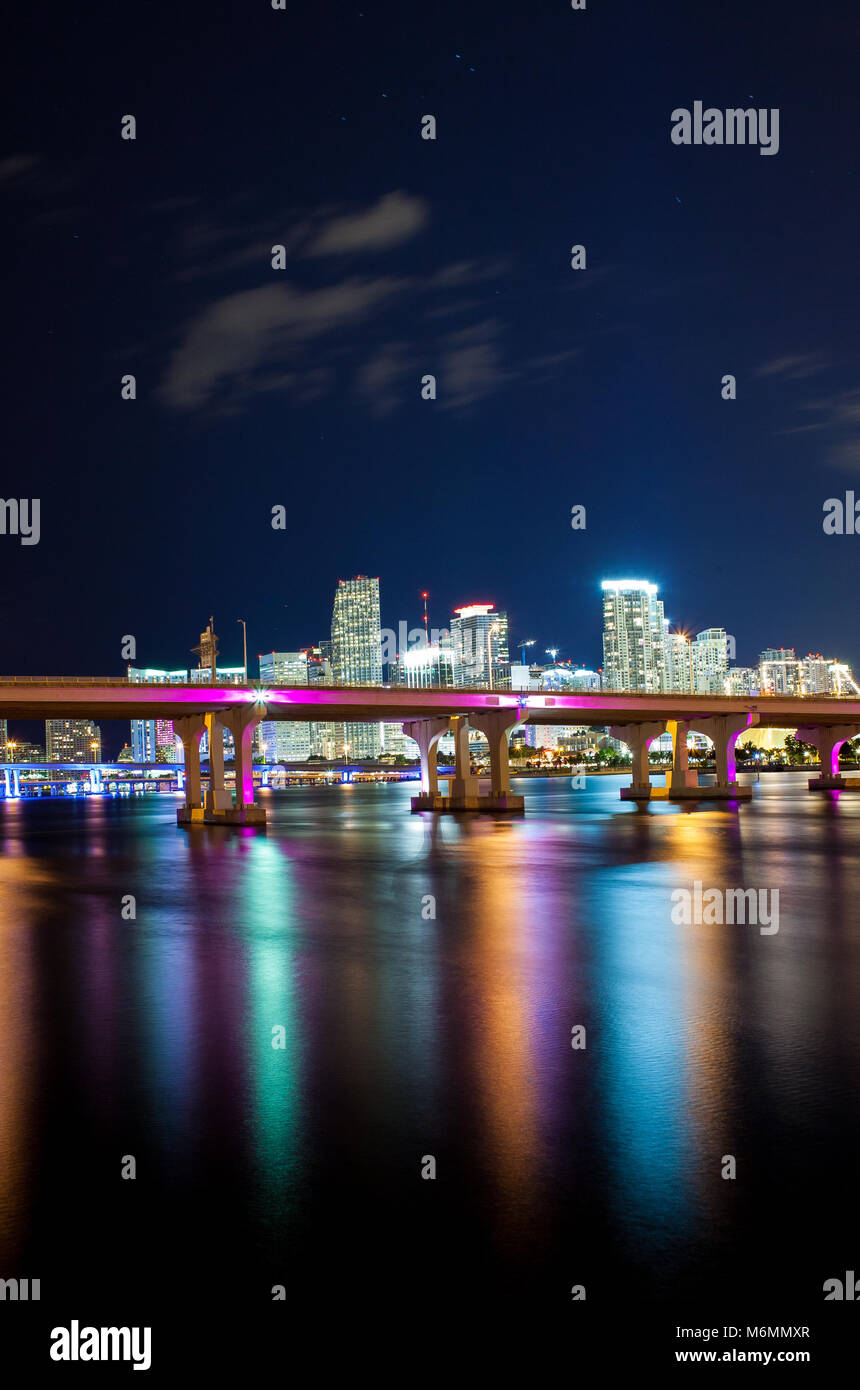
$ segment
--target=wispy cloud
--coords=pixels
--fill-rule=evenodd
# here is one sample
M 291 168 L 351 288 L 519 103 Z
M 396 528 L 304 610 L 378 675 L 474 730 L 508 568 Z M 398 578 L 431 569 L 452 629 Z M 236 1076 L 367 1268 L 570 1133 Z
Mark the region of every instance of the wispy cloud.
M 815 355 L 801 354 L 797 355 L 788 355 L 773 359 L 759 366 L 756 370 L 756 375 L 764 377 L 775 377 L 795 380 L 805 378 L 819 373 L 827 368 L 828 364 Z
M 402 191 L 395 191 L 382 196 L 377 203 L 365 209 L 332 218 L 321 229 L 306 249 L 306 255 L 315 256 L 360 252 L 390 248 L 409 240 L 425 226 L 429 217 L 429 206 L 424 199 L 410 196 Z
M 372 311 L 401 292 L 407 282 L 388 277 L 372 279 L 354 278 L 315 290 L 302 290 L 289 284 L 277 283 L 230 295 L 209 306 L 190 323 L 183 341 L 173 354 L 162 387 L 163 398 L 174 407 L 190 410 L 206 405 L 219 388 L 228 392 L 240 380 L 244 397 L 253 390 L 253 373 L 261 369 L 264 383 L 273 367 L 295 362 L 311 343 L 361 321 Z

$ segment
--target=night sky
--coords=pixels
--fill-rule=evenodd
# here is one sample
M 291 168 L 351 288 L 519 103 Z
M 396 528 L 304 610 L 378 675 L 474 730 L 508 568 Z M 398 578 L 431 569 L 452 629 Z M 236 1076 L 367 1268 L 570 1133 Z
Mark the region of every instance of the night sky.
M 602 665 L 600 579 L 637 576 L 658 582 L 671 622 L 694 631 L 716 624 L 737 635 L 737 662 L 751 665 L 765 646 L 791 645 L 860 664 L 855 618 L 860 537 L 823 534 L 823 501 L 860 485 L 858 342 L 859 11 L 855 3 L 591 0 L 583 13 L 561 0 L 412 4 L 242 3 L 95 4 L 18 6 L 7 25 L 2 81 L 8 110 L 0 153 L 6 346 L 2 496 L 41 498 L 40 544 L 0 535 L 2 674 L 123 674 L 122 635 L 137 637 L 139 665 L 182 667 L 212 612 L 226 663 L 241 663 L 241 616 L 248 621 L 249 652 L 302 647 L 328 635 L 335 581 L 361 573 L 381 576 L 383 626 L 420 623 L 420 590 L 430 589 L 430 625 L 444 626 L 455 604 L 486 599 L 509 611 L 512 643 L 527 636 L 589 666 Z M 672 145 L 670 112 L 698 100 L 707 106 L 780 108 L 780 150 Z M 120 400 L 122 374 L 137 376 L 137 400 Z M 587 530 L 570 530 L 572 505 L 587 506 Z M 570 269 L 572 244 L 586 245 L 587 270 Z M 437 400 L 419 398 L 424 374 L 437 376 Z M 724 374 L 737 376 L 737 401 L 720 398 Z M 436 116 L 437 140 L 421 140 L 422 115 Z M 271 269 L 272 245 L 286 245 L 286 271 Z M 271 507 L 287 507 L 286 531 L 271 529 Z M 137 140 L 120 138 L 123 115 L 136 116 Z

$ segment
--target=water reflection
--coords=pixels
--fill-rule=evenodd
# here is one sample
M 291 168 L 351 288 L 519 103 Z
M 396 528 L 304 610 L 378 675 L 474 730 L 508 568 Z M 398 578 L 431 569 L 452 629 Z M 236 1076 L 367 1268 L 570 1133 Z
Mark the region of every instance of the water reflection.
M 828 1146 L 839 1151 L 831 1184 L 798 1211 L 800 1226 L 825 1228 L 860 1153 L 854 1104 L 860 1072 L 857 1025 L 860 799 L 812 797 L 796 777 L 764 778 L 748 807 L 655 805 L 643 811 L 617 801 L 620 779 L 528 783 L 525 819 L 410 817 L 407 786 L 300 789 L 271 794 L 268 832 L 177 831 L 171 801 L 17 803 L 0 808 L 0 1230 L 5 1260 L 53 1254 L 45 1232 L 66 1230 L 67 1189 L 49 1158 L 58 1129 L 74 1129 L 98 1243 L 104 1198 L 94 1175 L 120 1152 L 142 1153 L 151 1185 L 144 1210 L 155 1233 L 198 1218 L 208 1232 L 214 1203 L 250 1241 L 251 1258 L 274 1268 L 289 1250 L 328 1259 L 357 1231 L 400 1252 L 407 1232 L 423 1251 L 455 1242 L 464 1267 L 566 1282 L 571 1264 L 609 1250 L 614 1266 L 646 1273 L 652 1289 L 668 1291 L 736 1256 L 750 1227 L 772 1222 Z M 780 889 L 780 933 L 767 937 L 748 927 L 674 925 L 670 894 L 693 884 Z M 721 1155 L 737 1153 L 747 1179 L 744 1189 L 720 1179 Z M 423 1155 L 437 1157 L 438 1187 L 419 1178 Z M 584 1053 L 569 1046 L 574 1025 L 588 1030 Z M 121 902 L 134 894 L 137 916 L 125 921 Z M 200 1260 L 221 1257 L 201 1236 Z

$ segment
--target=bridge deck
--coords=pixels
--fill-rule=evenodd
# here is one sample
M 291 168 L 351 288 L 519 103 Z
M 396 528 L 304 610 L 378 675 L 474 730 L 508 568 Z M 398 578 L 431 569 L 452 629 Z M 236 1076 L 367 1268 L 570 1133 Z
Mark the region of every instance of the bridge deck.
M 447 717 L 507 709 L 519 720 L 538 724 L 605 725 L 660 720 L 681 720 L 758 712 L 760 726 L 793 728 L 805 724 L 860 724 L 860 697 L 759 695 L 750 697 L 598 692 L 551 693 L 382 687 L 282 687 L 261 689 L 258 685 L 162 685 L 133 683 L 121 678 L 0 677 L 0 719 L 90 718 L 95 719 L 175 719 L 181 716 L 239 709 L 255 703 L 261 719 L 334 722 L 397 721 L 429 717 Z

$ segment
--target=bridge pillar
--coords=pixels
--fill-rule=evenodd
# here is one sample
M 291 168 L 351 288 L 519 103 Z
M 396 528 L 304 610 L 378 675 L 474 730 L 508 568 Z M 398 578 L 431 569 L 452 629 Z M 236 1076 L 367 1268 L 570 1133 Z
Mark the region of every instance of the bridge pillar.
M 468 716 L 470 725 L 484 735 L 489 744 L 491 775 L 491 799 L 495 804 L 491 809 L 524 811 L 523 796 L 514 795 L 511 790 L 508 739 L 510 731 L 520 722 L 519 711 L 500 710 Z
M 449 729 L 449 718 L 429 718 L 404 722 L 402 726 L 403 733 L 418 743 L 421 771 L 421 788 L 423 796 L 438 797 L 437 751 L 439 738 Z
M 194 819 L 202 820 L 203 814 L 200 763 L 200 743 L 205 726 L 205 721 L 202 715 L 187 715 L 178 717 L 173 720 L 174 730 L 181 740 L 183 745 L 185 765 L 185 805 L 177 810 L 177 820 L 179 824 L 189 823 Z M 198 816 L 192 815 L 196 811 Z
M 450 784 L 450 796 L 458 798 L 476 798 L 479 794 L 479 783 L 477 778 L 471 771 L 471 762 L 469 746 L 469 724 L 466 716 L 453 716 L 450 721 L 455 745 L 455 774 Z
M 747 729 L 759 725 L 759 713 L 750 709 L 746 714 L 710 716 L 688 721 L 688 728 L 711 739 L 715 747 L 716 786 L 699 787 L 694 794 L 700 799 L 719 799 L 750 800 L 752 795 L 751 786 L 737 784 L 736 776 L 735 744 L 740 734 Z
M 487 714 L 410 721 L 403 724 L 404 732 L 420 744 L 422 773 L 422 794 L 412 798 L 412 811 L 430 810 L 443 812 L 482 811 L 523 812 L 525 799 L 511 793 L 507 756 L 507 730 L 519 722 L 516 712 L 493 711 Z M 480 780 L 471 771 L 468 734 L 470 723 L 489 739 L 493 788 L 491 794 L 480 794 Z M 448 794 L 439 794 L 436 767 L 436 743 L 449 726 L 454 735 L 455 749 L 455 772 L 450 781 Z
M 210 786 L 206 795 L 205 808 L 207 812 L 217 813 L 225 811 L 232 806 L 232 798 L 225 787 L 224 774 L 223 727 L 221 720 L 222 716 L 212 713 L 205 715 L 205 722 L 208 735 L 209 753 Z
M 671 770 L 667 774 L 667 785 L 670 797 L 680 791 L 698 787 L 698 773 L 689 767 L 688 752 L 688 737 L 690 726 L 688 721 L 668 720 L 667 731 L 671 734 L 673 743 L 673 761 Z
M 649 765 L 649 749 L 651 741 L 665 733 L 667 728 L 665 721 L 646 722 L 620 726 L 611 726 L 609 730 L 610 736 L 624 743 L 631 751 L 633 761 L 631 785 L 621 789 L 621 799 L 627 800 L 646 801 L 651 797 L 651 789 Z
M 231 821 L 246 824 L 266 824 L 266 810 L 262 807 L 255 805 L 253 779 L 253 746 L 255 730 L 261 718 L 260 708 L 255 706 L 235 709 L 220 715 L 221 723 L 232 733 L 234 745 L 235 801 Z
M 796 737 L 802 742 L 810 743 L 818 749 L 821 767 L 819 775 L 809 779 L 808 786 L 810 790 L 851 789 L 856 787 L 860 788 L 860 779 L 853 778 L 849 781 L 839 773 L 839 753 L 843 744 L 860 734 L 860 725 L 840 725 L 801 726 L 796 729 Z

